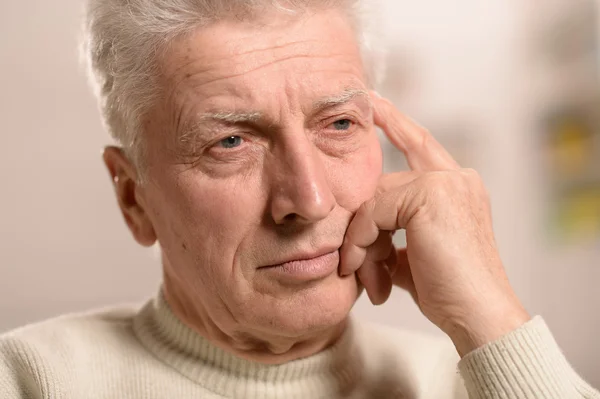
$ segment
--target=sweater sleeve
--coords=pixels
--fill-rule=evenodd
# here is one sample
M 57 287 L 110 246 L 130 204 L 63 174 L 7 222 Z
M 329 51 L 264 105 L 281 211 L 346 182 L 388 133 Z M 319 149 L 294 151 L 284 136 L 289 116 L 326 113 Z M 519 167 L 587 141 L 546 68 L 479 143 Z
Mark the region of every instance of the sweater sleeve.
M 594 389 L 579 376 L 567 361 L 542 318 L 538 316 L 513 332 L 466 355 L 459 363 L 459 369 L 470 399 L 490 399 L 494 398 L 519 399 L 600 399 L 600 393 Z

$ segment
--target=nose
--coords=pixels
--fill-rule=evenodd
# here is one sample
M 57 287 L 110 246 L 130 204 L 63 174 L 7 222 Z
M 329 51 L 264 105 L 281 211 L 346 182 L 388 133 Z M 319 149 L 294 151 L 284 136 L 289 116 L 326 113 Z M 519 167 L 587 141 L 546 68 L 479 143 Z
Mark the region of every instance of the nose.
M 336 201 L 328 180 L 327 174 L 322 161 L 322 154 L 304 134 L 300 134 L 288 142 L 276 158 L 275 166 L 270 173 L 273 178 L 271 192 L 271 215 L 277 225 L 292 223 L 310 224 L 326 218 L 332 212 L 336 205 Z

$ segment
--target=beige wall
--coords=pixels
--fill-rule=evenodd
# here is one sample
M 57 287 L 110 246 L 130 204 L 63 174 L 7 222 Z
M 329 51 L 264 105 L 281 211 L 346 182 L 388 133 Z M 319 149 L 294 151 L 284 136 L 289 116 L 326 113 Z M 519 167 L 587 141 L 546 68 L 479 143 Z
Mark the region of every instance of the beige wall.
M 55 315 L 123 301 L 138 301 L 156 292 L 161 270 L 152 252 L 138 248 L 128 234 L 119 215 L 100 157 L 100 148 L 109 141 L 101 128 L 95 105 L 77 65 L 76 40 L 80 3 L 76 0 L 49 1 L 33 0 L 20 2 L 3 0 L 0 4 L 0 118 L 3 127 L 0 149 L 0 331 Z M 382 92 L 395 98 L 400 107 L 423 122 L 457 122 L 472 132 L 473 146 L 471 162 L 482 172 L 492 194 L 498 239 L 511 278 L 517 290 L 532 313 L 543 313 L 572 362 L 595 384 L 600 386 L 600 375 L 595 371 L 600 352 L 596 337 L 600 330 L 599 295 L 596 287 L 600 279 L 599 251 L 578 249 L 548 249 L 538 239 L 539 208 L 545 203 L 536 179 L 535 149 L 529 128 L 528 99 L 523 90 L 527 69 L 521 55 L 524 27 L 519 2 L 466 0 L 452 1 L 386 1 L 387 36 L 395 53 L 402 54 Z M 396 291 L 390 303 L 373 309 L 363 297 L 355 310 L 364 317 L 394 325 L 436 332 L 434 328 L 423 319 L 405 294 Z M 399 85 L 396 71 L 401 69 L 411 78 L 401 95 L 391 89 Z M 399 163 L 389 159 L 388 168 Z
M 108 177 L 102 167 L 100 150 L 108 141 L 101 127 L 95 104 L 78 67 L 76 35 L 79 27 L 80 2 L 72 0 L 53 2 L 36 0 L 27 2 L 5 1 L 0 3 L 0 119 L 2 123 L 2 144 L 0 148 L 0 329 L 7 329 L 23 323 L 58 314 L 122 300 L 139 300 L 155 290 L 159 275 L 159 267 L 149 254 L 135 246 L 126 231 L 115 206 Z

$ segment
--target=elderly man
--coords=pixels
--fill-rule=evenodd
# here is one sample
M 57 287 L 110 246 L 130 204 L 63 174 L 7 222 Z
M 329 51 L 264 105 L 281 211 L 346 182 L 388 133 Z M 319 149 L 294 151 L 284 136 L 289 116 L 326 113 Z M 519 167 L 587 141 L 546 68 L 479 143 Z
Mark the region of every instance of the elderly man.
M 483 398 L 600 398 L 568 364 L 541 318 L 529 316 L 509 285 L 494 240 L 487 194 L 476 172 L 461 169 L 429 133 L 402 115 L 388 102 L 370 91 L 372 76 L 353 0 L 264 0 L 92 0 L 88 10 L 86 50 L 94 76 L 106 125 L 120 146 L 107 148 L 104 156 L 125 221 L 139 245 L 160 247 L 165 278 L 159 294 L 141 309 L 122 308 L 52 320 L 9 333 L 0 340 L 0 397 L 5 398 Z M 363 288 L 374 304 L 384 304 L 394 284 L 410 291 L 424 315 L 446 333 L 455 346 L 448 351 L 445 342 L 361 323 L 348 315 Z M 376 124 L 406 156 L 413 171 L 382 176 L 382 156 Z M 394 249 L 391 236 L 398 229 L 406 229 L 408 248 Z

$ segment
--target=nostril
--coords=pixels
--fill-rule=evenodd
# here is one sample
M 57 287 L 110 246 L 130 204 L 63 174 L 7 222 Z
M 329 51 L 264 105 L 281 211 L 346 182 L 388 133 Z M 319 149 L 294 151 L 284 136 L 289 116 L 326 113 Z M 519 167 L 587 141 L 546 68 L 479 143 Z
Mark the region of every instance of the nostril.
M 292 213 L 287 215 L 284 217 L 284 222 L 292 222 L 296 220 L 298 216 L 296 213 Z

